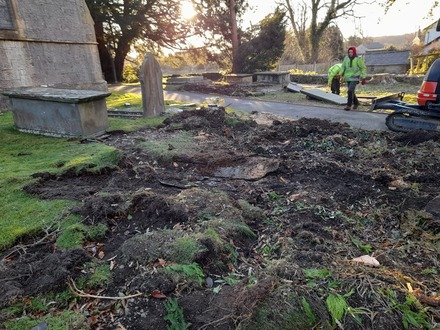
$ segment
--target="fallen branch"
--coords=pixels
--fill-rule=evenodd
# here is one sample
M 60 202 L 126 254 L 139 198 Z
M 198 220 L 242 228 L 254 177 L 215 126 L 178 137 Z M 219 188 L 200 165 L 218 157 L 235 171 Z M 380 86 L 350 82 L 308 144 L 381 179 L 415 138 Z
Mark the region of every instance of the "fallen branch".
M 413 294 L 421 303 L 426 304 L 430 306 L 436 307 L 440 306 L 440 298 L 430 297 L 420 292 L 420 289 L 415 289 L 413 292 Z
M 74 281 L 70 278 L 68 283 L 67 283 L 69 287 L 73 294 L 80 297 L 87 298 L 101 299 L 112 300 L 125 300 L 137 297 L 144 295 L 143 293 L 139 293 L 127 296 L 121 297 L 112 297 L 95 295 L 89 294 L 77 288 Z

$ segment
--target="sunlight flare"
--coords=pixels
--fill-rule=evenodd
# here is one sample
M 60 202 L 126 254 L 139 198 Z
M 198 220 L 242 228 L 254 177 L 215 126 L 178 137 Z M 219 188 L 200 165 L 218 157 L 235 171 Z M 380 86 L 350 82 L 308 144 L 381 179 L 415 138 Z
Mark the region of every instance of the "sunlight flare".
M 189 20 L 195 16 L 195 10 L 191 2 L 187 1 L 186 1 L 181 4 L 181 16 L 185 19 Z

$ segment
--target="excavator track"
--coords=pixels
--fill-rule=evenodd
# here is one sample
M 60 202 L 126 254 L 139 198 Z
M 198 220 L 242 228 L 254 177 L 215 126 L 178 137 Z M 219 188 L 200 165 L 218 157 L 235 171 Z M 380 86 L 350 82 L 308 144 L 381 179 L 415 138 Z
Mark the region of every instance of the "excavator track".
M 386 124 L 389 129 L 393 131 L 400 132 L 407 132 L 415 130 L 421 130 L 436 131 L 440 132 L 440 117 L 421 116 L 417 116 L 411 115 L 404 113 L 393 113 L 388 115 L 386 119 Z

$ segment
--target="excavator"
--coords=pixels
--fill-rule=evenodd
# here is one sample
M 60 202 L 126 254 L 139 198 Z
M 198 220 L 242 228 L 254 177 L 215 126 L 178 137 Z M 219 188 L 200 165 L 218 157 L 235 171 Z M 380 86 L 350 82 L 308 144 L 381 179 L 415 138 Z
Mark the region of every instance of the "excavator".
M 433 62 L 425 75 L 423 82 L 417 94 L 417 104 L 413 104 L 402 101 L 404 93 L 399 93 L 397 98 L 392 98 L 388 99 L 384 98 L 372 101 L 371 110 L 380 109 L 393 110 L 393 112 L 386 117 L 386 125 L 390 130 L 398 132 L 408 132 L 414 130 L 421 130 L 436 131 L 440 132 L 440 58 Z M 435 30 L 440 31 L 440 19 Z

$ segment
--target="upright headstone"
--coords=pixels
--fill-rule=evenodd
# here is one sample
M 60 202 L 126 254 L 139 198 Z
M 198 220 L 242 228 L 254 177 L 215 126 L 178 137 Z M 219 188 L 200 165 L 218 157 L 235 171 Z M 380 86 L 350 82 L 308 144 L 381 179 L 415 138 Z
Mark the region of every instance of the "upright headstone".
M 143 113 L 144 117 L 151 116 L 157 116 L 165 111 L 164 102 L 163 88 L 162 81 L 162 72 L 159 64 L 151 53 L 147 53 L 142 64 L 140 75 L 141 89 L 142 93 Z

